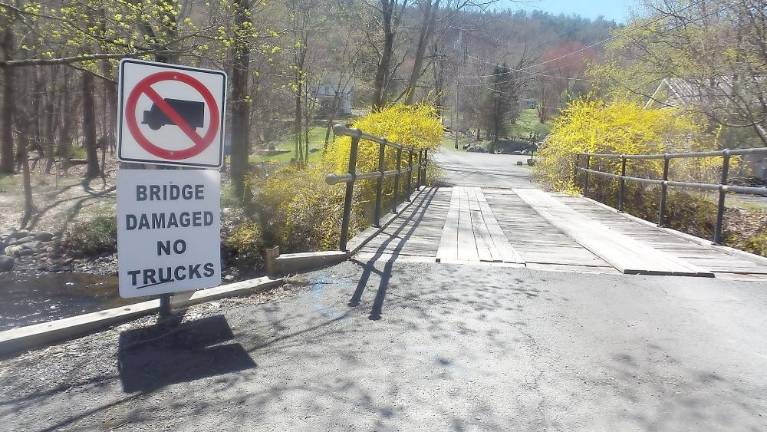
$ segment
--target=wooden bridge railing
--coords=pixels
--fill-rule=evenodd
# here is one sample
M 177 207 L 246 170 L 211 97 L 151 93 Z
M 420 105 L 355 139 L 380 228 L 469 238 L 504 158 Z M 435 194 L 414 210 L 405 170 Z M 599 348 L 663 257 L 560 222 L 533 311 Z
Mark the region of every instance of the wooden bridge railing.
M 728 192 L 741 194 L 760 195 L 767 196 L 767 187 L 753 187 L 728 185 L 730 162 L 731 156 L 746 155 L 767 155 L 767 147 L 747 149 L 728 149 L 716 151 L 638 155 L 583 153 L 576 155 L 574 175 L 576 179 L 579 171 L 584 173 L 584 196 L 588 195 L 590 174 L 619 180 L 617 203 L 618 210 L 623 211 L 625 188 L 625 181 L 631 181 L 646 184 L 661 185 L 659 199 L 658 226 L 664 226 L 666 217 L 668 187 L 715 191 L 719 192 L 717 216 L 712 241 L 717 244 L 721 243 L 722 230 L 725 208 L 725 199 Z M 703 157 L 722 157 L 722 167 L 720 183 L 702 183 L 673 181 L 669 179 L 669 163 L 673 159 L 700 158 Z M 640 178 L 626 175 L 626 166 L 628 160 L 663 160 L 663 179 Z M 620 174 L 609 173 L 591 169 L 591 158 L 620 159 Z M 580 166 L 581 162 L 585 157 L 585 166 Z
M 390 142 L 385 139 L 367 134 L 358 129 L 348 128 L 342 125 L 336 125 L 333 130 L 336 136 L 351 136 L 351 143 L 348 168 L 348 173 L 339 175 L 332 174 L 326 175 L 326 183 L 331 184 L 346 183 L 346 188 L 340 237 L 340 250 L 346 251 L 348 238 L 354 187 L 355 181 L 367 179 L 376 179 L 376 199 L 374 211 L 374 226 L 380 227 L 382 211 L 383 178 L 394 177 L 394 195 L 392 203 L 392 213 L 396 213 L 398 204 L 405 200 L 409 201 L 412 193 L 412 181 L 414 166 L 414 158 L 417 154 L 417 170 L 416 191 L 425 183 L 428 154 L 428 150 L 405 146 Z M 357 159 L 360 140 L 367 140 L 379 144 L 378 161 L 378 170 L 366 173 L 357 173 Z M 385 170 L 385 147 L 396 148 L 396 167 L 392 170 Z M 400 181 L 402 174 L 407 174 L 406 187 L 407 193 L 401 202 L 399 197 Z M 407 168 L 402 168 L 402 152 L 407 152 Z

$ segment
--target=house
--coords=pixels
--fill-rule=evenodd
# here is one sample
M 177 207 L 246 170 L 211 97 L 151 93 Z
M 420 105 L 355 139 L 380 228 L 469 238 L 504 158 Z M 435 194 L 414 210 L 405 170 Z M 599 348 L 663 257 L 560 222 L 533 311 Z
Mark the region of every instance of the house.
M 676 108 L 698 112 L 725 111 L 731 104 L 731 96 L 733 92 L 733 77 L 721 77 L 716 79 L 702 81 L 679 78 L 665 78 L 646 103 L 645 108 Z M 762 155 L 748 155 L 743 158 L 750 168 L 753 176 L 767 180 L 767 159 Z M 742 141 L 735 139 L 721 143 L 723 147 L 736 148 L 744 146 Z M 762 140 L 754 140 L 757 142 L 747 146 L 763 146 Z
M 644 108 L 656 108 L 671 107 L 683 109 L 691 109 L 717 106 L 726 107 L 729 99 L 728 95 L 732 94 L 732 78 L 724 77 L 704 83 L 681 78 L 664 78 L 646 104 Z
M 337 106 L 336 115 L 344 116 L 352 114 L 352 89 L 348 87 L 339 91 L 336 84 L 321 83 L 314 88 L 313 96 L 317 101 L 318 107 L 317 112 L 318 116 L 326 116 L 330 114 L 333 108 L 333 105 L 337 98 Z

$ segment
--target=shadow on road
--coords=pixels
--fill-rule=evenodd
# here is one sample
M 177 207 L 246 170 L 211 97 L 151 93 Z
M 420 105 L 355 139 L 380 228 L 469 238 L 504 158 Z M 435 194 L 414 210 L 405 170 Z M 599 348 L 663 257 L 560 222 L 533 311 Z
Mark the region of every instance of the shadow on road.
M 353 259 L 352 262 L 362 267 L 363 272 L 348 306 L 354 307 L 358 306 L 371 275 L 375 273 L 380 277 L 379 285 L 369 319 L 374 320 L 380 319 L 393 265 L 403 247 L 418 227 L 438 189 L 432 187 L 423 199 L 410 211 L 410 215 L 402 220 L 394 221 L 400 225 L 393 233 L 389 234 L 389 238 L 381 244 L 374 256 L 364 263 Z M 384 265 L 383 270 L 378 270 L 375 263 L 386 252 L 388 247 L 395 239 L 399 239 L 394 249 L 389 251 L 391 255 Z M 406 233 L 402 234 L 407 226 L 411 226 Z
M 118 365 L 123 391 L 128 393 L 137 392 L 148 392 L 171 384 L 191 381 L 206 377 L 214 376 L 254 368 L 256 364 L 240 344 L 221 344 L 234 338 L 231 328 L 223 316 L 214 316 L 184 323 L 170 329 L 166 326 L 156 326 L 127 331 L 119 334 Z

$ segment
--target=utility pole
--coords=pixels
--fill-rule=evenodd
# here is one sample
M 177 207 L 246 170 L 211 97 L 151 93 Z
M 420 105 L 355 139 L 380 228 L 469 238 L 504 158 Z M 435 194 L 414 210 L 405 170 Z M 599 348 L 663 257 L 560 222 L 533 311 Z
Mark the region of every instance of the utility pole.
M 455 119 L 453 128 L 455 141 L 454 143 L 455 149 L 459 149 L 459 119 L 460 97 L 460 75 L 462 72 L 467 61 L 468 54 L 466 45 L 463 40 L 463 30 L 460 30 L 458 39 L 455 44 L 454 47 L 462 57 L 458 67 L 456 79 L 456 88 L 455 92 L 456 96 L 454 114 Z
M 458 120 L 459 116 L 459 108 L 460 104 L 459 93 L 460 80 L 461 79 L 457 78 L 456 83 L 456 91 L 455 110 L 454 108 L 455 114 L 455 119 L 453 128 L 455 140 L 455 149 L 459 149 L 459 140 L 458 136 L 459 130 Z

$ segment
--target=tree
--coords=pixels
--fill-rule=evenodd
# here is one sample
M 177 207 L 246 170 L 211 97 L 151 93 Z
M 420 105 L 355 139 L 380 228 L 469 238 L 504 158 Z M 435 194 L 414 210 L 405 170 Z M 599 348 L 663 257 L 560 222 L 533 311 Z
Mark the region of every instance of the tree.
M 490 151 L 494 152 L 497 146 L 499 139 L 507 134 L 507 124 L 509 121 L 514 122 L 518 113 L 518 108 L 517 75 L 509 69 L 507 65 L 503 64 L 502 66 L 496 65 L 491 80 L 491 86 L 487 95 L 486 104 L 487 128 L 490 134 L 492 141 Z
M 408 0 L 380 0 L 380 7 L 376 9 L 380 15 L 380 26 L 382 31 L 383 41 L 381 49 L 376 48 L 378 53 L 378 59 L 374 81 L 374 89 L 372 101 L 372 107 L 374 111 L 383 108 L 387 102 L 387 90 L 389 85 L 392 68 L 392 61 L 394 53 L 394 48 L 395 40 L 401 21 L 404 11 L 408 4 Z
M 767 50 L 764 43 L 767 32 L 767 0 L 710 0 L 695 2 L 676 0 L 652 0 L 645 3 L 647 14 L 631 23 L 609 44 L 605 61 L 591 69 L 590 73 L 606 93 L 616 95 L 630 95 L 638 100 L 666 103 L 653 92 L 665 78 L 679 78 L 686 86 L 684 97 L 688 103 L 686 108 L 706 117 L 712 124 L 726 128 L 749 129 L 760 145 L 767 145 L 767 72 Z
M 3 88 L 2 113 L 0 116 L 2 119 L 2 132 L 0 132 L 0 172 L 11 174 L 14 172 L 13 131 L 13 117 L 15 97 L 14 93 L 15 89 L 15 70 L 11 67 L 1 67 L 3 75 Z M 14 57 L 15 42 L 14 31 L 14 24 L 17 14 L 9 9 L 0 10 L 0 21 L 3 25 L 2 40 L 3 60 L 8 61 Z
M 233 4 L 235 9 L 235 36 L 233 46 L 232 85 L 232 95 L 231 99 L 232 117 L 231 173 L 235 192 L 238 197 L 243 196 L 245 174 L 248 170 L 250 150 L 250 101 L 248 97 L 248 89 L 250 58 L 249 38 L 243 33 L 250 31 L 252 27 L 251 4 L 250 0 L 235 0 Z

